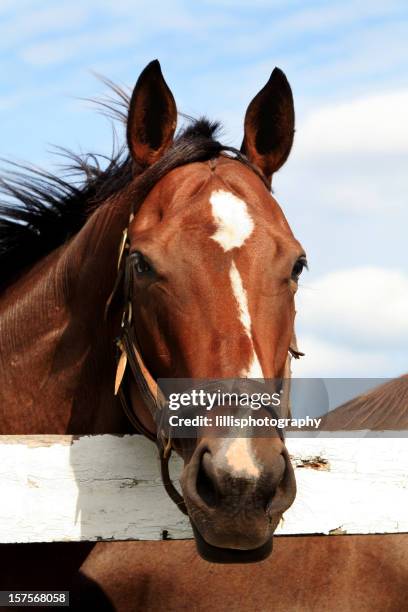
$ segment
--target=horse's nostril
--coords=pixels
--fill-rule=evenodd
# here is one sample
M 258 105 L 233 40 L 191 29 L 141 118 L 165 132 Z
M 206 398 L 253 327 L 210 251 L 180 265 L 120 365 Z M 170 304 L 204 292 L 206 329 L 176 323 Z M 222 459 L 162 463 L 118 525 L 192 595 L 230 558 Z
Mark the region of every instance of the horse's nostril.
M 277 492 L 277 487 L 274 487 L 273 489 L 269 491 L 269 493 L 265 496 L 264 500 L 264 504 L 263 506 L 264 510 L 267 515 L 270 514 L 275 496 Z
M 288 505 L 282 504 L 282 502 L 286 496 L 285 489 L 285 480 L 291 469 L 288 465 L 285 458 L 285 453 L 280 454 L 280 469 L 277 471 L 275 481 L 266 504 L 265 507 L 266 514 L 270 514 L 273 512 L 278 512 L 287 509 Z
M 198 494 L 208 507 L 216 507 L 217 497 L 217 493 L 212 480 L 208 472 L 209 465 L 208 465 L 211 460 L 211 455 L 207 450 L 202 456 L 197 476 L 196 488 Z

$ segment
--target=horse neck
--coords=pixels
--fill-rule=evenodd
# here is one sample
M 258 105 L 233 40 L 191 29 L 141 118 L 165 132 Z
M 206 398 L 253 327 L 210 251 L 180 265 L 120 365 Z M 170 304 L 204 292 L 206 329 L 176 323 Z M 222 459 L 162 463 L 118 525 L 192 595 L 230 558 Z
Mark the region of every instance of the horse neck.
M 6 293 L 0 305 L 0 321 L 2 329 L 0 341 L 2 368 L 6 378 L 0 388 L 0 432 L 10 434 L 43 434 L 123 432 L 128 426 L 113 395 L 114 361 L 114 330 L 104 322 L 104 307 L 115 282 L 118 247 L 122 231 L 128 222 L 128 206 L 112 199 L 93 214 L 79 233 L 68 243 L 46 257 L 20 278 Z

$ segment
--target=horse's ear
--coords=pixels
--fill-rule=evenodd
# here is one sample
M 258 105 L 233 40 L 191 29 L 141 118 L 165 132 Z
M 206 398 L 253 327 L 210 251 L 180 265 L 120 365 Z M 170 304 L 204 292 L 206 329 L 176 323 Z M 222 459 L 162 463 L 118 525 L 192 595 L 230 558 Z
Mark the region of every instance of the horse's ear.
M 244 138 L 241 150 L 250 160 L 260 168 L 267 179 L 271 181 L 272 174 L 278 170 L 286 160 L 290 152 L 294 136 L 294 108 L 292 92 L 285 75 L 279 68 L 274 68 L 269 80 L 249 104 L 245 117 Z
M 129 107 L 127 126 L 127 139 L 130 152 L 134 160 L 143 167 L 149 166 L 159 159 L 172 142 L 177 120 L 177 111 L 174 98 L 162 75 L 160 64 L 157 59 L 148 64 L 140 75 L 133 91 Z

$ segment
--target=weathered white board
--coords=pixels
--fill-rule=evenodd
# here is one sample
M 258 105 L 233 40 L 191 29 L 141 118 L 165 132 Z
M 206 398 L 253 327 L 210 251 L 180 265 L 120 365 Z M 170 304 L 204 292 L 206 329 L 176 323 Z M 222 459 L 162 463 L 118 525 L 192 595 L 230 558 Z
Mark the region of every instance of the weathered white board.
M 165 492 L 161 482 L 157 452 L 153 444 L 140 436 L 121 437 L 106 435 L 74 439 L 70 436 L 0 436 L 0 542 L 20 542 L 139 539 L 190 538 L 192 534 L 188 519 L 178 511 Z M 366 439 L 358 437 L 353 439 L 288 439 L 287 445 L 295 467 L 298 490 L 297 499 L 285 516 L 277 534 L 379 533 L 408 532 L 408 444 L 405 438 L 386 438 Z M 181 461 L 173 459 L 173 474 L 176 478 L 181 468 Z

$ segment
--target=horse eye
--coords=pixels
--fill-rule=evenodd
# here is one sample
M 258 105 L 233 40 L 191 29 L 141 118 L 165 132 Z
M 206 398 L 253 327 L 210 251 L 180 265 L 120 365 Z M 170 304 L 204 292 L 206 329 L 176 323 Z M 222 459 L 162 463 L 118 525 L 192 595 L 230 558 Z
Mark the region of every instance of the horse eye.
M 307 268 L 307 261 L 305 256 L 301 256 L 296 262 L 292 270 L 292 274 L 291 276 L 292 280 L 297 281 L 299 278 L 304 268 Z
M 134 267 L 138 275 L 144 275 L 153 272 L 153 268 L 152 267 L 145 258 L 142 253 L 137 251 L 132 254 L 133 259 Z

